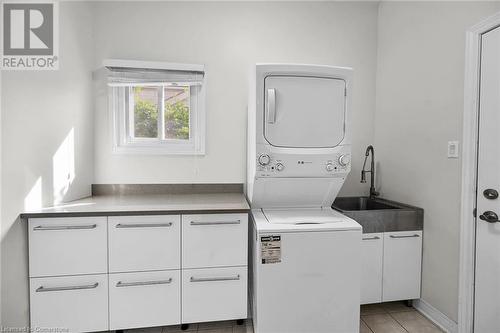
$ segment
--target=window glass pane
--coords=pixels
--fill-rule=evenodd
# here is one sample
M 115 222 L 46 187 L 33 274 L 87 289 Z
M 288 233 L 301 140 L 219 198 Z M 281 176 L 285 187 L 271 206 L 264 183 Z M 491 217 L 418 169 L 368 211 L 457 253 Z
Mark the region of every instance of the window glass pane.
M 134 109 L 134 136 L 138 138 L 158 138 L 158 111 L 159 91 L 158 87 L 133 87 Z
M 190 98 L 190 90 L 189 86 L 178 86 L 174 87 L 164 87 L 164 105 L 165 109 L 164 116 L 165 130 L 164 128 L 165 139 L 189 140 L 189 136 Z

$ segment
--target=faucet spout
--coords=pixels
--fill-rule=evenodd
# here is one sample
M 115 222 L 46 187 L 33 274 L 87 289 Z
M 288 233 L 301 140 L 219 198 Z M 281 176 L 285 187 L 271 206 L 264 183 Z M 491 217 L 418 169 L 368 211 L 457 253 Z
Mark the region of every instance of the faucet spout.
M 366 172 L 367 171 L 363 170 L 361 172 L 361 180 L 360 182 L 362 183 L 366 183 Z
M 375 164 L 374 149 L 372 145 L 369 145 L 366 149 L 365 154 L 365 158 L 363 166 L 361 173 L 361 183 L 366 183 L 366 173 L 369 172 L 370 174 L 370 198 L 372 198 L 379 195 L 379 192 L 377 192 L 374 186 L 375 180 Z M 365 170 L 367 160 L 370 155 L 371 152 L 371 159 L 370 170 Z

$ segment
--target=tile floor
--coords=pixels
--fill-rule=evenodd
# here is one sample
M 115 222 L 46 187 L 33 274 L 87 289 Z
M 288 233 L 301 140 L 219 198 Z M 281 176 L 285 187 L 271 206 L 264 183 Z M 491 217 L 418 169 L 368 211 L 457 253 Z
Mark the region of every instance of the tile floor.
M 441 333 L 444 332 L 425 317 L 413 308 L 407 306 L 402 302 L 390 302 L 388 303 L 374 304 L 361 306 L 360 333 Z
M 143 329 L 125 330 L 125 333 L 178 333 L 180 332 L 193 333 L 197 332 L 202 333 L 253 333 L 253 328 L 252 324 L 250 320 L 246 320 L 242 325 L 237 325 L 235 321 L 226 321 L 210 322 L 194 324 L 190 324 L 188 329 L 183 331 L 180 329 L 180 325 L 172 326 L 151 328 Z
M 360 333 L 441 333 L 444 332 L 413 308 L 408 307 L 402 302 L 391 302 L 379 304 L 367 305 L 361 306 Z M 235 321 L 226 321 L 191 324 L 187 331 L 181 331 L 180 326 L 173 326 L 142 329 L 126 330 L 125 333 L 177 333 L 181 332 L 192 333 L 196 332 L 201 333 L 253 333 L 252 321 L 248 320 L 242 325 L 237 325 Z

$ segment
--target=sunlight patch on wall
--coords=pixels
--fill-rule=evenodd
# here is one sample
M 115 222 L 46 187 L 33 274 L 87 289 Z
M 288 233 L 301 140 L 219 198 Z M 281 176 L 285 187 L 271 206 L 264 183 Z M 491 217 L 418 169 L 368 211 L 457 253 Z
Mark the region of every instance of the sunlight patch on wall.
M 43 178 L 39 177 L 38 178 L 27 195 L 26 196 L 24 200 L 24 211 L 36 210 L 42 208 L 42 179 Z
M 53 157 L 53 193 L 54 203 L 58 203 L 62 202 L 72 183 L 75 178 L 75 153 L 74 132 L 74 128 L 72 128 L 59 147 Z

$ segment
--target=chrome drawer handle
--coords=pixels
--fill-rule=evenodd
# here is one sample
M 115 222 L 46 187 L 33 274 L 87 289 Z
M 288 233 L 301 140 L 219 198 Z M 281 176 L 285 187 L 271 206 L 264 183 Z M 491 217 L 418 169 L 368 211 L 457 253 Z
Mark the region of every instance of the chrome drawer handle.
M 151 224 L 122 224 L 120 223 L 116 225 L 116 228 L 146 228 L 165 227 L 170 227 L 174 224 L 171 222 L 167 223 L 163 223 Z
M 241 220 L 236 220 L 234 221 L 191 221 L 190 224 L 194 226 L 211 225 L 229 225 L 240 224 L 241 222 Z
M 168 284 L 172 282 L 172 278 L 170 278 L 166 280 L 148 281 L 134 282 L 124 282 L 120 281 L 116 283 L 116 287 L 125 287 L 142 286 L 155 285 Z
M 390 238 L 411 238 L 420 237 L 420 235 L 416 234 L 412 235 L 404 235 L 400 236 L 390 235 Z
M 202 277 L 196 278 L 198 277 L 192 277 L 190 278 L 190 282 L 204 282 L 221 281 L 225 281 L 240 280 L 240 276 L 239 274 L 235 276 L 221 277 Z
M 61 291 L 80 290 L 89 289 L 93 289 L 97 288 L 99 284 L 96 281 L 96 283 L 88 285 L 67 286 L 61 287 L 45 287 L 41 286 L 35 290 L 37 291 L 35 292 L 44 292 Z
M 362 240 L 377 240 L 381 238 L 378 236 L 374 236 L 372 237 L 362 238 Z
M 32 229 L 35 231 L 45 231 L 64 230 L 78 230 L 91 229 L 95 229 L 97 226 L 97 224 L 93 224 L 91 225 L 68 225 L 48 226 L 37 226 Z

